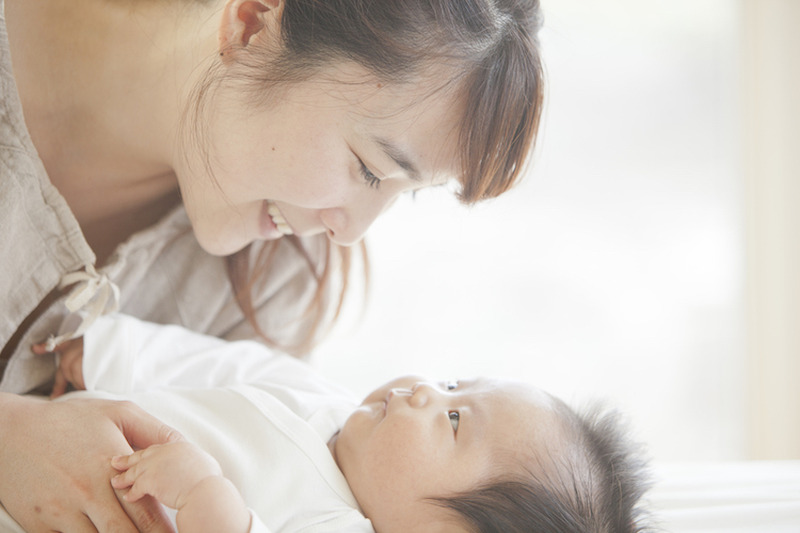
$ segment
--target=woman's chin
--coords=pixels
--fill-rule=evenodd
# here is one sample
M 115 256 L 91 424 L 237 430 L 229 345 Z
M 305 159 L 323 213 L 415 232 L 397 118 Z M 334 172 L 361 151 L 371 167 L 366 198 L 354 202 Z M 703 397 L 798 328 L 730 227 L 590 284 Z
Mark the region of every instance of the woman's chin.
M 204 236 L 195 230 L 195 236 L 202 249 L 211 255 L 218 256 L 229 256 L 241 250 L 257 239 L 254 238 L 244 239 L 240 237 L 210 236 Z

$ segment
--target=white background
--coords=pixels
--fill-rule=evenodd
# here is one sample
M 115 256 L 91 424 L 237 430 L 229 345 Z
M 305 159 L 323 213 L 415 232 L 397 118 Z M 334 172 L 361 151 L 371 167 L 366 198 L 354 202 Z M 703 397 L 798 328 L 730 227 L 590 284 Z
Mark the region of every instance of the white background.
M 729 0 L 544 0 L 545 28 L 541 35 L 547 78 L 545 119 L 530 173 L 519 187 L 496 200 L 466 209 L 440 189 L 405 198 L 374 224 L 368 235 L 374 278 L 364 320 L 357 326 L 352 307 L 342 328 L 315 354 L 314 363 L 332 378 L 362 394 L 398 374 L 418 373 L 446 379 L 486 374 L 527 380 L 577 406 L 599 399 L 628 413 L 638 438 L 647 442 L 656 460 L 745 459 L 745 375 L 743 289 L 744 250 L 739 135 L 737 4 Z

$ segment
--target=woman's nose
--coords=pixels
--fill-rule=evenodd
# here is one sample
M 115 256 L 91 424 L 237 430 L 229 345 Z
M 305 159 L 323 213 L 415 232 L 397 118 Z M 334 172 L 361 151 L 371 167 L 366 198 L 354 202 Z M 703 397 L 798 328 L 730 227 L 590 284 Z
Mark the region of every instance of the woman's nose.
M 396 195 L 382 200 L 373 198 L 365 203 L 360 203 L 350 207 L 338 207 L 325 209 L 320 214 L 320 219 L 325 227 L 330 240 L 339 245 L 350 246 L 359 242 L 377 217 L 390 207 L 396 201 Z

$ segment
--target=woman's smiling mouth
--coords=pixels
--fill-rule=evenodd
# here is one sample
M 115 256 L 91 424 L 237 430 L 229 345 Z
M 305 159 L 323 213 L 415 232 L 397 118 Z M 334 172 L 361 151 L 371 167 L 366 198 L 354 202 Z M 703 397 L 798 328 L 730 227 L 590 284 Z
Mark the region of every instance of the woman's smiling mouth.
M 294 233 L 292 229 L 277 206 L 273 202 L 268 200 L 267 203 L 268 206 L 267 211 L 273 223 L 280 233 L 284 235 L 291 235 Z

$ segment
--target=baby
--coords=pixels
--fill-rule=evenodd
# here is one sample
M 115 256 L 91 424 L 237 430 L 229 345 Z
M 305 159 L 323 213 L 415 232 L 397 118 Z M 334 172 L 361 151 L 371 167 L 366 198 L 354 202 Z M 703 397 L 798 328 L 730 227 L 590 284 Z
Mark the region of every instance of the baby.
M 116 489 L 131 488 L 125 497 L 133 501 L 148 493 L 169 508 L 177 509 L 176 522 L 180 532 L 334 531 L 339 532 L 640 532 L 638 501 L 644 490 L 642 461 L 627 442 L 613 414 L 580 416 L 558 399 L 522 383 L 489 379 L 434 381 L 405 376 L 383 385 L 357 405 L 346 392 L 320 377 L 307 364 L 250 341 L 228 343 L 171 326 L 157 326 L 119 315 L 99 319 L 79 344 L 63 347 L 59 382 L 88 389 L 64 395 L 129 399 L 181 432 L 185 439 L 112 458 L 112 465 L 119 473 L 110 481 Z

